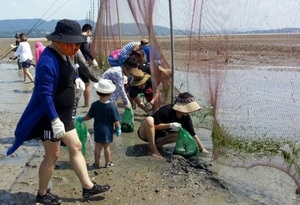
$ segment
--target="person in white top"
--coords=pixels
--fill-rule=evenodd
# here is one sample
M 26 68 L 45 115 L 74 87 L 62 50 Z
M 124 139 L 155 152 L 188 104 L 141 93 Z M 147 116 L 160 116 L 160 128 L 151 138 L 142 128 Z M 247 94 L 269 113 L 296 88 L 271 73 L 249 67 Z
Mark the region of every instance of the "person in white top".
M 113 66 L 115 67 L 111 67 L 103 73 L 102 78 L 105 79 L 111 80 L 112 82 L 116 87 L 115 91 L 112 94 L 109 100 L 115 103 L 116 103 L 116 101 L 120 96 L 124 104 L 125 109 L 129 109 L 131 108 L 131 104 L 126 93 L 124 85 L 125 84 L 125 80 L 122 69 L 120 66 Z
M 14 57 L 18 57 L 22 68 L 23 70 L 24 82 L 26 82 L 26 77 L 28 77 L 32 83 L 34 81 L 33 77 L 29 71 L 29 69 L 32 64 L 33 57 L 30 45 L 27 41 L 27 37 L 26 34 L 22 33 L 21 33 L 19 37 L 20 39 L 20 43 L 15 53 L 14 52 Z

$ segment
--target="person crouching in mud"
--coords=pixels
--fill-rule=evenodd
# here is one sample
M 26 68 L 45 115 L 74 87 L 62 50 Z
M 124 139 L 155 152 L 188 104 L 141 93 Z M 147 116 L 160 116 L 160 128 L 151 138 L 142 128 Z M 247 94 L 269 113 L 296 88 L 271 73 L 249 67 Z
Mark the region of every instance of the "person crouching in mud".
M 51 45 L 45 48 L 38 61 L 35 78 L 35 87 L 31 98 L 17 126 L 15 133 L 16 139 L 12 147 L 8 150 L 7 155 L 12 154 L 24 141 L 35 138 L 41 138 L 45 152 L 44 158 L 39 168 L 39 181 L 38 192 L 36 196 L 36 203 L 58 205 L 63 202 L 56 196 L 51 193 L 48 186 L 54 170 L 55 164 L 59 157 L 61 140 L 68 148 L 69 152 L 70 163 L 80 181 L 82 188 L 82 198 L 87 199 L 94 195 L 104 192 L 111 188 L 107 185 L 99 185 L 91 181 L 88 174 L 86 163 L 81 151 L 81 143 L 77 134 L 72 116 L 73 107 L 75 98 L 75 90 L 74 81 L 77 87 L 81 87 L 85 85 L 80 78 L 75 78 L 75 72 L 69 60 L 70 56 L 74 56 L 84 41 L 79 23 L 65 19 L 58 22 L 53 33 L 46 36 L 48 40 L 52 41 Z
M 149 146 L 150 150 L 152 156 L 158 158 L 162 158 L 161 154 L 159 153 L 158 148 L 162 148 L 166 144 L 172 143 L 176 142 L 177 135 L 180 128 L 182 127 L 188 131 L 198 144 L 199 150 L 203 153 L 210 153 L 205 148 L 201 141 L 194 131 L 192 120 L 189 114 L 196 111 L 200 110 L 200 107 L 195 100 L 194 96 L 187 92 L 179 94 L 176 98 L 174 104 L 170 104 L 163 106 L 158 110 L 151 116 L 149 116 L 143 120 L 138 130 L 138 135 L 140 139 L 146 142 L 149 142 Z

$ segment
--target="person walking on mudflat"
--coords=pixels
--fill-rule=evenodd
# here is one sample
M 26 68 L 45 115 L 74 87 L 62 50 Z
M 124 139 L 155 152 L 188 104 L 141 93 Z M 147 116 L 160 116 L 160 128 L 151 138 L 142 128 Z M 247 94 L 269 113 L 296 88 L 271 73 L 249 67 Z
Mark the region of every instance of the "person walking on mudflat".
M 38 192 L 36 196 L 36 202 L 43 204 L 59 205 L 63 202 L 55 195 L 51 193 L 48 186 L 54 171 L 55 164 L 59 157 L 61 140 L 68 148 L 70 163 L 80 181 L 82 188 L 82 198 L 87 199 L 94 195 L 104 192 L 110 189 L 110 185 L 99 185 L 91 181 L 88 174 L 86 163 L 81 151 L 81 143 L 77 134 L 72 116 L 73 109 L 75 98 L 75 81 L 76 87 L 84 87 L 84 84 L 80 78 L 76 78 L 74 69 L 71 64 L 69 58 L 77 52 L 84 40 L 81 34 L 81 26 L 75 21 L 64 19 L 57 23 L 54 32 L 46 36 L 47 40 L 53 41 L 51 45 L 45 48 L 38 62 L 35 77 L 35 86 L 30 100 L 17 125 L 15 132 L 15 141 L 12 147 L 7 151 L 7 155 L 12 154 L 24 141 L 35 138 L 41 138 L 45 152 L 44 158 L 40 165 L 38 174 L 39 180 Z
M 31 49 L 29 44 L 27 41 L 27 39 L 26 34 L 22 33 L 19 35 L 20 41 L 19 46 L 18 46 L 16 51 L 14 54 L 14 58 L 15 58 L 19 57 L 19 61 L 23 70 L 23 74 L 24 82 L 26 82 L 26 77 L 28 77 L 31 82 L 34 82 L 33 76 L 31 74 L 29 70 L 29 69 L 32 64 L 33 57 Z

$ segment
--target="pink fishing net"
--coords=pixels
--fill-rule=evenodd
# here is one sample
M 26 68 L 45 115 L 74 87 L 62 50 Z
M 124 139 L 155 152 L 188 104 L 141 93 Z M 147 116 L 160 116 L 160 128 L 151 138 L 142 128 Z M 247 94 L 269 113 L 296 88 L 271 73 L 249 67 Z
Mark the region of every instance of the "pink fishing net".
M 212 129 L 213 159 L 226 165 L 240 167 L 266 166 L 273 167 L 283 171 L 293 178 L 300 188 L 300 166 L 299 162 L 300 154 L 299 135 L 300 131 L 299 124 L 300 118 L 298 112 L 300 104 L 300 87 L 299 56 L 300 50 L 298 46 L 299 34 L 291 33 L 291 30 L 282 30 L 281 22 L 269 25 L 269 17 L 265 15 L 264 1 L 258 1 L 253 5 L 249 0 L 242 3 L 233 1 L 175 0 L 171 1 L 161 0 L 130 0 L 124 1 L 102 0 L 93 39 L 92 48 L 100 63 L 103 68 L 108 68 L 107 57 L 113 51 L 120 48 L 130 41 L 139 41 L 145 38 L 158 50 L 164 68 L 173 70 L 174 79 L 164 79 L 171 83 L 169 87 L 160 87 L 161 83 L 154 81 L 155 89 L 161 89 L 165 96 L 163 103 L 171 102 L 173 92 L 189 91 L 195 96 L 202 108 L 200 112 L 193 114 L 197 125 Z M 169 29 L 172 24 L 174 31 L 174 49 L 171 51 L 172 43 Z M 173 24 L 170 23 L 170 8 L 172 12 Z M 270 16 L 273 8 L 268 8 Z M 288 13 L 280 13 L 282 17 Z M 151 65 L 151 72 L 155 68 Z M 171 66 L 174 59 L 174 67 Z

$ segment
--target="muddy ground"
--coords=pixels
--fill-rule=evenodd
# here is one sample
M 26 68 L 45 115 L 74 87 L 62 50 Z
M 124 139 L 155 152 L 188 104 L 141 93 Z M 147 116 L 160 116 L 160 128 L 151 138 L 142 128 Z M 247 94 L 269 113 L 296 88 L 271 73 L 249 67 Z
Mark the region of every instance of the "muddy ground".
M 93 142 L 88 140 L 86 159 L 90 177 L 94 181 L 101 184 L 108 184 L 112 186 L 108 192 L 92 198 L 88 201 L 82 201 L 80 184 L 68 161 L 68 150 L 62 147 L 61 156 L 58 161 L 50 186 L 52 192 L 60 196 L 65 204 L 104 204 L 115 205 L 136 204 L 141 205 L 148 204 L 171 205 L 187 204 L 226 205 L 261 204 L 253 199 L 230 190 L 222 179 L 212 171 L 213 163 L 210 156 L 201 156 L 188 160 L 181 157 L 172 155 L 174 145 L 169 145 L 161 151 L 164 157 L 163 161 L 151 158 L 146 144 L 138 139 L 136 132 L 140 122 L 145 116 L 140 110 L 135 110 L 135 116 L 136 124 L 134 133 L 123 133 L 121 137 L 115 138 L 112 147 L 112 158 L 115 165 L 110 168 L 101 168 L 97 170 L 92 168 L 93 160 Z M 5 152 L 13 142 L 13 133 L 16 125 L 29 99 L 33 84 L 23 84 L 21 74 L 15 62 L 9 63 L 7 58 L 2 61 L 0 80 L 1 90 L 5 90 L 1 97 L 0 108 L 0 168 L 1 172 L 0 181 L 0 205 L 23 204 L 34 204 L 38 184 L 37 177 L 38 168 L 43 156 L 43 148 L 40 141 L 31 141 L 24 144 L 11 157 L 6 157 Z M 14 39 L 0 39 L 0 56 L 15 42 Z M 247 57 L 239 58 L 233 55 L 238 45 L 234 44 L 228 62 L 233 63 L 237 61 L 244 62 Z M 86 113 L 87 109 L 80 106 L 78 110 L 79 115 Z M 263 49 L 266 54 L 261 56 L 261 64 L 266 63 L 263 57 L 271 52 Z M 251 62 L 260 56 L 252 54 L 248 57 Z M 96 95 L 92 93 L 92 101 L 96 99 Z M 30 42 L 32 47 L 36 39 Z M 92 121 L 87 124 L 92 128 Z M 120 105 L 120 113 L 124 112 Z M 213 148 L 208 145 L 209 150 Z M 80 105 L 84 105 L 81 100 Z

